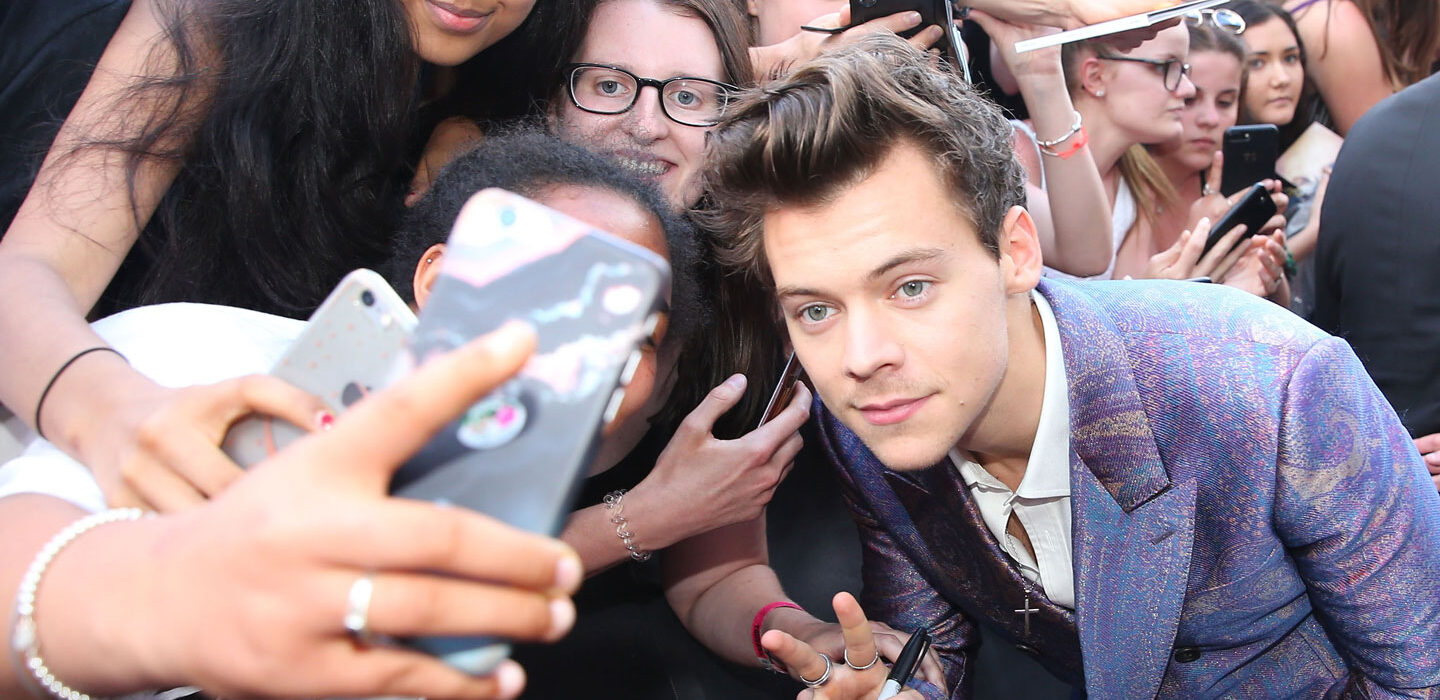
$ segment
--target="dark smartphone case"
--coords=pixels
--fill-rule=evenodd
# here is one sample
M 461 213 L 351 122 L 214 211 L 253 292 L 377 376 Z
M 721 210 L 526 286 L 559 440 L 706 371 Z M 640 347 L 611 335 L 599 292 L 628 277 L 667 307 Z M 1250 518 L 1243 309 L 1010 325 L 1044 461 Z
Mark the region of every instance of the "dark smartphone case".
M 516 318 L 530 322 L 539 336 L 536 351 L 521 373 L 452 422 L 395 474 L 390 487 L 393 494 L 471 508 L 525 530 L 554 535 L 561 529 L 597 448 L 602 428 L 615 416 L 639 357 L 639 345 L 653 331 L 669 280 L 668 264 L 649 250 L 599 231 L 534 202 L 501 190 L 484 190 L 466 203 L 451 235 L 438 278 L 411 340 L 410 355 L 418 363 L 434 353 L 449 351 Z M 509 652 L 495 639 L 425 638 L 406 642 L 470 673 L 484 673 Z
M 921 23 L 915 28 L 899 33 L 902 37 L 909 38 L 931 25 L 945 26 L 946 16 L 943 3 L 950 0 L 849 0 L 851 12 L 851 27 L 877 18 L 907 11 L 915 11 L 921 13 Z
M 1242 224 L 1248 228 L 1235 245 L 1245 241 L 1258 232 L 1260 227 L 1278 212 L 1269 193 L 1262 184 L 1253 184 L 1245 197 L 1217 220 L 1207 238 L 1202 256 L 1208 253 L 1219 241 L 1223 236 L 1236 226 Z
M 1278 156 L 1278 128 L 1271 124 L 1259 124 L 1232 127 L 1226 130 L 1222 146 L 1223 162 L 1221 193 L 1228 197 L 1262 180 L 1276 178 L 1275 167 Z

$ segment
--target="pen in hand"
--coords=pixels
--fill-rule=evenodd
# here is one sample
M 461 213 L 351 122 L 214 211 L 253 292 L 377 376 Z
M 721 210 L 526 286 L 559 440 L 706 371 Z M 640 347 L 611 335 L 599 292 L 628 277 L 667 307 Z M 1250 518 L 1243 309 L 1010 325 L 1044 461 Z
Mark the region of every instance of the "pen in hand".
M 930 637 L 927 628 L 922 627 L 913 634 L 904 646 L 880 691 L 877 700 L 885 700 L 893 697 L 899 693 L 913 676 L 930 645 Z

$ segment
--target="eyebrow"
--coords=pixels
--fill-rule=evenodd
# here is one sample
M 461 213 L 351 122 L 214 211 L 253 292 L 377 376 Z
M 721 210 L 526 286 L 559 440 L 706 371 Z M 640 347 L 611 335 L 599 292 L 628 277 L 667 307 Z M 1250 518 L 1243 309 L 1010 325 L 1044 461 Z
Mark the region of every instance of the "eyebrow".
M 865 278 L 867 282 L 872 282 L 883 277 L 896 268 L 913 263 L 933 260 L 942 258 L 947 255 L 946 250 L 939 248 L 920 248 L 899 252 L 867 273 Z M 791 297 L 816 296 L 824 296 L 820 291 L 810 288 L 790 286 L 781 286 L 776 289 L 777 298 L 782 299 Z

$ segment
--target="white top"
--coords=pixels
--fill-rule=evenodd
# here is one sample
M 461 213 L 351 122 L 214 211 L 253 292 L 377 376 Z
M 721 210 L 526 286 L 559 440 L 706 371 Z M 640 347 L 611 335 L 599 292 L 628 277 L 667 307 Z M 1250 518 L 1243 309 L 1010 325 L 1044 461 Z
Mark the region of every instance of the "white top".
M 1024 577 L 1039 584 L 1052 603 L 1074 610 L 1071 494 L 1069 476 L 1070 430 L 1068 388 L 1058 330 L 1050 305 L 1040 293 L 1031 293 L 1042 323 L 1045 346 L 1045 384 L 1036 435 L 1019 488 L 1013 492 L 978 464 L 953 449 L 950 456 L 974 499 L 985 523 L 1004 551 L 1014 560 Z M 1012 511 L 1023 526 L 1035 551 L 1033 558 L 1021 542 L 1009 534 L 1006 527 Z
M 304 327 L 305 322 L 238 308 L 202 304 L 174 303 L 130 309 L 93 323 L 92 328 L 127 359 L 133 368 L 164 387 L 178 387 L 213 383 L 249 374 L 268 372 Z M 23 454 L 0 467 L 0 497 L 23 493 L 36 493 L 57 497 L 93 513 L 105 509 L 104 498 L 90 470 L 44 440 L 26 431 Z
M 1043 271 L 1045 277 L 1074 280 L 1107 280 L 1112 278 L 1116 260 L 1116 255 L 1130 230 L 1137 220 L 1138 212 L 1134 196 L 1125 179 L 1121 176 L 1117 190 L 1116 197 L 1112 207 L 1112 236 L 1113 246 L 1110 263 L 1105 272 L 1098 275 L 1083 277 L 1075 276 L 1047 266 Z M 1035 149 L 1037 161 L 1040 165 L 1040 188 L 1048 193 L 1048 187 L 1044 172 L 1044 160 L 1036 142 L 1037 138 L 1032 126 L 1021 120 L 1011 120 L 1011 124 L 1026 135 Z M 1051 216 L 1055 217 L 1061 214 L 1052 209 Z

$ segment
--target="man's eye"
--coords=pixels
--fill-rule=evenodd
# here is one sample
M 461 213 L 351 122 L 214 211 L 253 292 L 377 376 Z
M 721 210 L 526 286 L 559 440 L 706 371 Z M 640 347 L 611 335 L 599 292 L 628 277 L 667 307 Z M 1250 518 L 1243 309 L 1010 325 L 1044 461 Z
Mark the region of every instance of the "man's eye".
M 596 89 L 598 93 L 603 95 L 612 96 L 620 93 L 623 89 L 622 85 L 617 81 L 613 80 L 602 80 L 597 83 Z
M 694 92 L 686 90 L 678 91 L 674 94 L 674 100 L 678 105 L 686 107 L 692 107 L 696 105 L 701 101 L 699 95 Z
M 812 305 L 801 309 L 800 315 L 804 321 L 815 323 L 822 321 L 829 317 L 830 313 L 830 308 L 822 305 Z
M 928 290 L 931 283 L 927 281 L 919 280 L 914 280 L 903 283 L 899 288 L 898 295 L 908 298 L 913 298 L 921 296 Z

